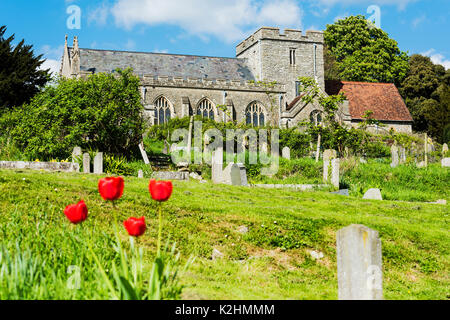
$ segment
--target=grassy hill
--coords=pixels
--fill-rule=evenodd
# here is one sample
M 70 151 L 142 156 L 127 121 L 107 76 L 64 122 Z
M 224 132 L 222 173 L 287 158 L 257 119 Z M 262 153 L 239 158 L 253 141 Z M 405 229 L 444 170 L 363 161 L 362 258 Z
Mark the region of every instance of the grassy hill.
M 164 239 L 170 235 L 185 260 L 192 254 L 198 258 L 181 280 L 186 286 L 183 295 L 184 299 L 337 299 L 337 281 L 335 235 L 338 229 L 351 224 L 362 224 L 379 231 L 382 240 L 384 293 L 386 299 L 450 299 L 450 259 L 449 206 L 416 202 L 366 201 L 357 196 L 344 197 L 324 192 L 304 192 L 284 190 L 272 190 L 197 183 L 199 182 L 174 182 L 174 192 L 170 200 L 164 204 Z M 77 174 L 55 174 L 25 171 L 21 172 L 0 171 L 0 270 L 18 270 L 18 274 L 0 275 L 0 299 L 16 298 L 41 299 L 109 299 L 108 292 L 100 283 L 97 269 L 88 252 L 86 242 L 91 241 L 95 251 L 108 271 L 110 261 L 115 257 L 112 213 L 113 207 L 101 199 L 97 190 L 98 176 Z M 150 262 L 155 253 L 157 232 L 156 204 L 150 199 L 147 179 L 125 177 L 125 194 L 117 203 L 116 209 L 122 221 L 131 216 L 145 216 L 148 223 L 148 231 L 139 240 L 139 245 L 144 246 L 144 259 Z M 64 206 L 84 199 L 89 209 L 89 219 L 81 226 L 70 225 L 63 213 Z M 68 266 L 80 266 L 82 282 L 80 291 L 67 289 Z M 310 250 L 324 252 L 324 259 L 312 260 Z M 214 248 L 225 254 L 222 259 L 210 260 Z M 239 227 L 245 225 L 249 230 L 244 235 L 238 232 Z M 448 198 L 448 186 L 443 186 L 444 193 L 441 198 Z M 126 244 L 128 236 L 122 229 L 121 236 Z

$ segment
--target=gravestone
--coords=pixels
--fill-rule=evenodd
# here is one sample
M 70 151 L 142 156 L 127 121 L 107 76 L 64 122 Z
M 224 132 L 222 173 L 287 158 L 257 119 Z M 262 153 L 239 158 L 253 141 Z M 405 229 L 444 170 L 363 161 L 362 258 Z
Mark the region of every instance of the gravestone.
M 339 179 L 340 163 L 340 159 L 336 158 L 331 160 L 332 173 L 331 176 L 331 183 L 334 187 L 339 188 Z
M 323 181 L 324 183 L 328 183 L 328 169 L 330 164 L 330 160 L 337 157 L 337 152 L 334 150 L 328 149 L 323 152 Z
M 242 185 L 241 182 L 241 176 L 240 169 L 238 165 L 234 163 L 231 163 L 223 170 L 222 183 L 235 186 L 239 186 Z
M 103 154 L 102 152 L 98 152 L 94 158 L 94 174 L 103 174 Z
M 378 232 L 363 225 L 353 225 L 340 229 L 337 233 L 337 254 L 338 288 L 338 300 L 383 300 L 382 280 L 382 263 L 381 242 Z
M 446 153 L 446 151 L 447 153 L 449 149 L 447 144 L 445 143 L 444 142 L 442 149 L 442 153 L 444 157 Z
M 406 162 L 406 149 L 404 147 L 400 147 L 399 150 L 399 163 L 402 164 Z
M 217 184 L 222 182 L 223 166 L 223 148 L 219 147 L 212 153 L 212 164 L 211 162 L 212 168 L 212 182 Z
M 450 158 L 443 158 L 441 161 L 442 168 L 443 167 L 450 167 Z
M 139 170 L 138 173 L 138 178 L 143 178 L 144 177 L 143 170 Z
M 282 150 L 282 157 L 286 159 L 290 160 L 290 148 L 288 147 L 284 147 Z
M 72 163 L 75 163 L 77 159 L 81 157 L 82 153 L 82 148 L 77 146 L 73 148 L 72 155 Z
M 399 164 L 399 157 L 398 152 L 399 148 L 395 145 L 392 145 L 391 148 L 391 155 L 392 161 L 390 165 L 393 168 L 397 167 Z
M 147 165 L 150 164 L 146 151 L 145 151 L 143 142 L 142 141 L 139 145 L 139 148 L 143 159 L 145 164 Z
M 83 156 L 83 173 L 90 173 L 90 155 L 88 153 L 84 153 Z
M 246 169 L 245 165 L 241 163 L 239 163 L 237 164 L 240 170 L 240 178 L 241 182 L 240 185 L 244 186 L 248 186 L 248 182 L 247 178 Z
M 379 189 L 374 188 L 370 189 L 364 194 L 363 199 L 370 200 L 383 200 L 382 197 L 380 189 Z
M 335 192 L 331 192 L 331 194 L 335 194 L 345 196 L 349 196 L 349 189 L 343 189 Z

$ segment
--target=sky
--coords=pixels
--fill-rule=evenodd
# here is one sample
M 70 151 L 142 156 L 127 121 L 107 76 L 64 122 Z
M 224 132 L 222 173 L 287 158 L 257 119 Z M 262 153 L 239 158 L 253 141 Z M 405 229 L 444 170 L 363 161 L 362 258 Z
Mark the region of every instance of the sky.
M 375 21 L 389 36 L 397 41 L 401 50 L 410 54 L 419 53 L 429 56 L 434 63 L 439 63 L 450 69 L 450 0 L 269 0 L 71 0 L 0 0 L 0 25 L 7 25 L 6 38 L 15 33 L 15 44 L 25 38 L 25 43 L 32 45 L 36 54 L 42 54 L 47 59 L 43 67 L 58 72 L 63 51 L 65 35 L 69 37 L 70 47 L 74 36 L 78 36 L 80 47 L 85 48 L 168 53 L 228 57 L 234 57 L 236 45 L 262 26 L 308 30 L 325 30 L 327 25 L 347 16 L 360 14 Z

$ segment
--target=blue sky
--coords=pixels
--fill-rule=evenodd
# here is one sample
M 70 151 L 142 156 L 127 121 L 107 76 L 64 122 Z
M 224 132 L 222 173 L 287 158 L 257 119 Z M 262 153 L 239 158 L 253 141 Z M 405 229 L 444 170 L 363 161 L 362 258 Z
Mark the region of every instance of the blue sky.
M 7 25 L 7 36 L 15 32 L 17 42 L 24 38 L 27 44 L 32 44 L 37 53 L 42 53 L 48 59 L 45 66 L 57 71 L 63 51 L 64 35 L 68 34 L 70 46 L 74 35 L 79 37 L 80 46 L 85 48 L 108 49 L 235 57 L 235 47 L 239 42 L 261 26 L 274 26 L 282 28 L 308 29 L 323 30 L 337 19 L 350 15 L 360 14 L 370 17 L 374 12 L 367 13 L 369 6 L 376 6 L 380 7 L 381 28 L 397 41 L 401 50 L 430 56 L 434 62 L 442 64 L 450 69 L 450 0 L 253 0 L 54 0 L 0 0 L 0 25 Z M 74 4 L 81 9 L 81 29 L 68 29 L 67 22 L 69 15 L 66 10 Z

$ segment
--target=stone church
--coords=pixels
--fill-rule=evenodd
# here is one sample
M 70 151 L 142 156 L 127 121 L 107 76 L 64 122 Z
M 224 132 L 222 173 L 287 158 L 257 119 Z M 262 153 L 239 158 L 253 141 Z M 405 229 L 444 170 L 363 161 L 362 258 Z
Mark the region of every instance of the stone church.
M 236 46 L 236 58 L 215 57 L 157 53 L 88 49 L 79 48 L 78 37 L 74 37 L 73 46 L 69 47 L 66 39 L 60 72 L 63 77 L 84 77 L 94 73 L 105 72 L 110 73 L 117 69 L 131 67 L 141 80 L 141 91 L 146 117 L 153 124 L 162 124 L 174 117 L 183 117 L 191 115 L 199 115 L 219 121 L 235 121 L 260 126 L 268 124 L 281 127 L 293 127 L 300 121 L 308 120 L 321 122 L 321 107 L 313 103 L 305 104 L 300 98 L 298 77 L 310 77 L 315 79 L 322 90 L 332 93 L 344 92 L 347 97 L 338 114 L 339 120 L 348 125 L 357 125 L 361 120 L 365 110 L 372 110 L 376 119 L 386 124 L 385 129 L 393 128 L 402 132 L 411 132 L 412 119 L 395 86 L 391 84 L 372 84 L 340 82 L 336 83 L 326 82 L 324 78 L 324 42 L 323 31 L 307 31 L 304 35 L 301 30 L 285 29 L 283 34 L 278 28 L 262 27 Z

